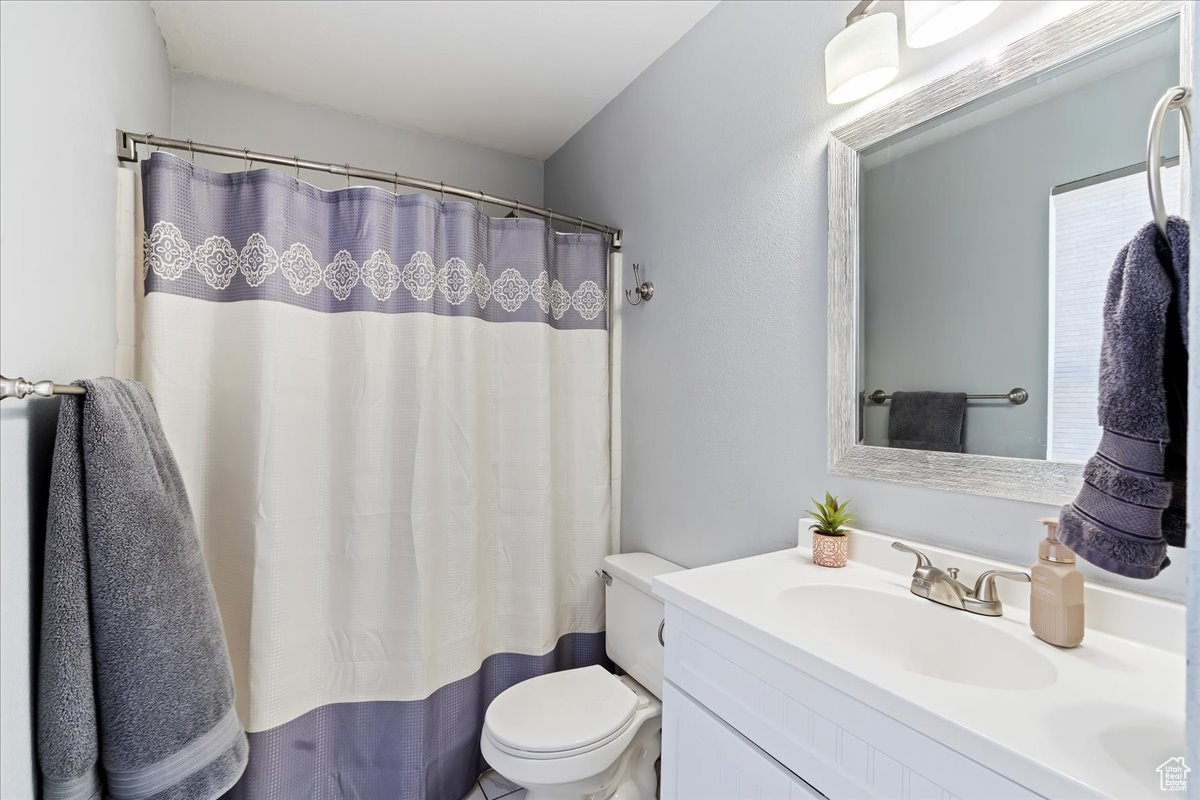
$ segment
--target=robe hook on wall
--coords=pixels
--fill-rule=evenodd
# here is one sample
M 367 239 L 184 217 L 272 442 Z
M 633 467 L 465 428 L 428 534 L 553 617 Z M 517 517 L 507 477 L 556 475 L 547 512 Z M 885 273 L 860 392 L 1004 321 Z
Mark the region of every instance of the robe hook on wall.
M 635 285 L 635 289 L 626 289 L 625 294 L 627 301 L 632 305 L 638 305 L 643 302 L 647 302 L 652 299 L 654 292 L 654 286 L 652 282 L 648 281 L 643 281 L 642 278 L 639 264 L 634 263 L 633 266 Z M 636 302 L 632 300 L 632 295 L 635 291 L 640 299 Z

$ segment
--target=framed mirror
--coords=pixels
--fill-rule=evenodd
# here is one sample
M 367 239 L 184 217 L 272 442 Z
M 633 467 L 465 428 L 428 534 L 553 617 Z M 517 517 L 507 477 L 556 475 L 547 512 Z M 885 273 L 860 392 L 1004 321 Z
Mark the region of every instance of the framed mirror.
M 1103 2 L 1086 7 L 986 58 L 833 131 L 829 142 L 828 467 L 832 473 L 1052 504 L 1068 502 L 1078 490 L 1084 465 L 1101 437 L 1096 414 L 1103 303 L 1109 270 L 1121 246 L 1152 218 L 1146 185 L 1147 132 L 1154 105 L 1172 86 L 1187 85 L 1191 54 L 1191 2 Z M 1164 128 L 1162 174 L 1169 211 L 1187 216 L 1188 156 L 1176 114 Z

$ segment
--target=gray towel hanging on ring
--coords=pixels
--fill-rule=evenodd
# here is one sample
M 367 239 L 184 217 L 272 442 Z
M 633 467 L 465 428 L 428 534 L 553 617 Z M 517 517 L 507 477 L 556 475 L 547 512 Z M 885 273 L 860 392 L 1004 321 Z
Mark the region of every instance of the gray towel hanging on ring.
M 1109 571 L 1134 578 L 1152 578 L 1168 565 L 1167 545 L 1184 546 L 1186 533 L 1187 319 L 1185 310 L 1188 273 L 1189 227 L 1183 219 L 1169 218 L 1165 241 L 1154 223 L 1146 224 L 1120 252 L 1110 276 L 1105 304 L 1099 397 L 1099 419 L 1104 431 L 1097 453 L 1085 465 L 1083 485 L 1077 498 L 1061 510 L 1059 538 L 1081 557 Z

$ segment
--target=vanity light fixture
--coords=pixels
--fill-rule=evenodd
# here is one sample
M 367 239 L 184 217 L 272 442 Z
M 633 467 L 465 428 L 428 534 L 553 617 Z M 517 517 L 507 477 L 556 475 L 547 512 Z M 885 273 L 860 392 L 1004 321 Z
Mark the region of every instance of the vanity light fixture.
M 1001 0 L 904 0 L 905 29 L 907 45 L 912 48 L 924 48 L 940 43 L 965 31 L 982 21 L 1001 5 Z
M 849 103 L 867 96 L 884 87 L 897 76 L 899 63 L 898 21 L 896 15 L 890 12 L 870 13 L 879 0 L 863 0 L 848 14 L 846 27 L 829 42 L 825 50 L 827 101 L 833 104 Z

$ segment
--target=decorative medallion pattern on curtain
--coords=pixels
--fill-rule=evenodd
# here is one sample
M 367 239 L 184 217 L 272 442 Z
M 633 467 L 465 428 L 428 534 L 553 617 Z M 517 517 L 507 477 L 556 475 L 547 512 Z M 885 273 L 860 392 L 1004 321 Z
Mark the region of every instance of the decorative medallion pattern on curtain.
M 369 797 L 461 799 L 481 767 L 478 740 L 487 703 L 504 688 L 536 674 L 603 661 L 603 584 L 594 572 L 610 545 L 610 399 L 606 244 L 599 234 L 556 234 L 538 219 L 489 219 L 473 205 L 361 186 L 328 193 L 273 170 L 218 174 L 157 152 L 143 164 L 145 237 L 139 373 L 154 397 L 191 497 L 233 658 L 240 716 L 251 737 L 250 768 L 231 796 L 271 799 Z

